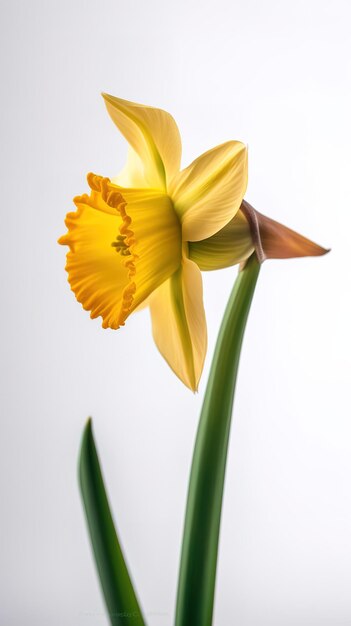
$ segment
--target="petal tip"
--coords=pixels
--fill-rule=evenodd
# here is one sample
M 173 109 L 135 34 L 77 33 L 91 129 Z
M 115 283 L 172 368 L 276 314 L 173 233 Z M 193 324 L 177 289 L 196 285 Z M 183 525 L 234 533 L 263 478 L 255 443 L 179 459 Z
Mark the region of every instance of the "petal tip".
M 101 92 L 101 96 L 103 97 L 105 104 L 108 110 L 109 110 L 109 106 L 107 105 L 111 105 L 114 109 L 119 109 L 119 104 L 120 106 L 123 101 L 122 100 L 112 95 L 105 92 Z

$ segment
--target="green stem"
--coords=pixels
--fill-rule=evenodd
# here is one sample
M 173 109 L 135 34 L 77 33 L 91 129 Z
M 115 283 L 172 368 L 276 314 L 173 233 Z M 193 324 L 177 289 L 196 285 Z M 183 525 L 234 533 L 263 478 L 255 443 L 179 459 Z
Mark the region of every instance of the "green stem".
M 218 337 L 200 418 L 193 457 L 188 494 L 179 577 L 175 626 L 211 626 L 213 609 L 219 536 L 224 480 L 234 394 L 242 343 L 247 320 L 260 268 L 257 258 L 253 255 L 239 274 L 229 299 Z

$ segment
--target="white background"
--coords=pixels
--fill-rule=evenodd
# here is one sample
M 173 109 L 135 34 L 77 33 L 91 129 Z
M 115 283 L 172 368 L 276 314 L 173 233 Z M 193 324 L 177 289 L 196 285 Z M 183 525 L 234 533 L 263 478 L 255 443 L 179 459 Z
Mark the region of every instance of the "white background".
M 174 377 L 152 343 L 148 311 L 134 315 L 119 332 L 105 331 L 83 311 L 70 291 L 64 270 L 65 250 L 56 244 L 73 196 L 88 191 L 84 176 L 90 171 L 113 177 L 123 164 L 127 147 L 106 113 L 100 91 L 164 108 L 174 115 L 183 137 L 183 165 L 206 149 L 231 138 L 249 143 L 249 186 L 246 198 L 258 209 L 333 250 L 324 258 L 268 262 L 263 266 L 248 325 L 241 362 L 228 463 L 216 595 L 214 626 L 339 626 L 351 623 L 351 536 L 350 287 L 349 279 L 351 142 L 350 9 L 349 0 L 265 0 L 148 2 L 9 0 L 1 3 L 1 104 L 2 147 L 1 234 L 1 533 L 1 624 L 89 626 L 107 624 L 89 546 L 76 478 L 76 464 L 81 434 L 87 415 L 93 415 L 96 437 L 118 529 L 146 617 L 150 626 L 170 626 L 173 620 L 179 552 L 192 447 L 214 343 L 236 268 L 203 276 L 209 332 L 209 350 L 199 394 L 195 396 Z

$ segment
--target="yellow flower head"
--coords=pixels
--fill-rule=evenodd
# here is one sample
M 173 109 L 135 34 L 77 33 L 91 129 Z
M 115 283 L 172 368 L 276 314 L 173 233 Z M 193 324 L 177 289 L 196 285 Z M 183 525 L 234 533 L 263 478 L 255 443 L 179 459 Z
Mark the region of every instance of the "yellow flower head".
M 90 192 L 74 199 L 77 210 L 66 217 L 67 233 L 58 242 L 70 246 L 66 268 L 70 285 L 78 300 L 93 318 L 101 316 L 104 328 L 118 329 L 133 311 L 145 305 L 150 306 L 154 339 L 161 353 L 179 378 L 191 389 L 196 390 L 202 372 L 207 344 L 206 320 L 203 307 L 201 270 L 219 269 L 245 261 L 256 249 L 259 257 L 303 256 L 307 254 L 323 254 L 324 250 L 259 214 L 243 200 L 247 184 L 247 151 L 245 145 L 236 141 L 227 142 L 203 154 L 184 170 L 180 171 L 181 141 L 177 126 L 172 116 L 162 110 L 133 103 L 104 94 L 105 103 L 112 119 L 129 143 L 127 165 L 113 181 L 93 174 L 87 175 Z M 288 252 L 290 239 L 285 232 L 292 233 L 298 240 L 293 251 Z M 307 253 L 300 241 L 307 242 L 312 247 Z M 282 246 L 280 233 L 284 231 L 285 240 Z

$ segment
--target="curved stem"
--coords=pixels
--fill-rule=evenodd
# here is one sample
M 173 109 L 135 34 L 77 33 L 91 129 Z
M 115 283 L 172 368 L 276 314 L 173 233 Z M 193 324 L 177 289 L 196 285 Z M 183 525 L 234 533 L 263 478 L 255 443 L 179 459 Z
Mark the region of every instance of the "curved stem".
M 179 578 L 175 626 L 211 626 L 213 610 L 221 511 L 226 462 L 234 394 L 243 337 L 260 267 L 257 257 L 253 255 L 239 274 L 229 299 L 219 333 L 203 404 L 196 440 L 191 471 L 185 520 Z

